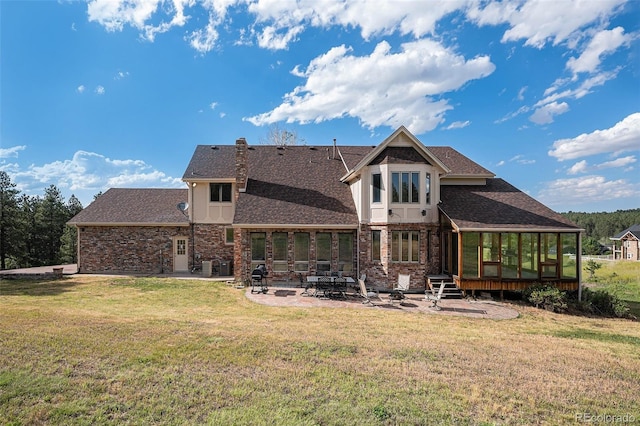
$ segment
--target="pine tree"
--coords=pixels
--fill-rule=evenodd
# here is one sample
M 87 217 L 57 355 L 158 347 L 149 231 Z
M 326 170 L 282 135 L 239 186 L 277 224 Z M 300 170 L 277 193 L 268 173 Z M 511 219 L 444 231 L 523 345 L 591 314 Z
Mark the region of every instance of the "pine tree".
M 18 256 L 19 240 L 18 200 L 18 196 L 19 192 L 16 188 L 16 184 L 12 182 L 8 174 L 4 171 L 0 171 L 0 269 L 4 270 L 7 266 L 7 258 Z

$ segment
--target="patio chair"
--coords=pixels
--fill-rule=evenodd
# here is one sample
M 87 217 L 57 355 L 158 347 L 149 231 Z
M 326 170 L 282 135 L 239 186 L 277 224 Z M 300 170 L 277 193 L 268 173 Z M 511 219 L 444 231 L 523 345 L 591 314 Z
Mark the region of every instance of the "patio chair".
M 398 276 L 398 282 L 397 286 L 393 288 L 389 295 L 391 302 L 399 301 L 401 305 L 406 297 L 404 293 L 409 290 L 410 282 L 410 275 L 400 274 Z
M 330 296 L 335 297 L 341 297 L 346 298 L 347 286 L 347 280 L 344 278 L 340 277 L 334 279 L 333 284 L 331 288 Z
M 444 281 L 441 281 L 439 289 L 437 293 L 433 290 L 433 286 L 430 290 L 425 290 L 425 301 L 431 301 L 433 306 L 430 306 L 436 310 L 442 309 L 436 304 L 441 300 L 443 293 L 444 289 L 446 285 Z
M 316 284 L 316 288 L 314 296 L 319 297 L 328 297 L 330 294 L 332 286 L 332 278 L 329 276 L 319 276 Z
M 371 290 L 366 288 L 365 281 L 364 279 L 358 279 L 359 287 L 359 295 L 365 299 L 362 303 L 365 304 L 371 303 L 371 306 L 376 306 L 372 301 L 371 299 L 375 297 L 375 298 L 379 298 L 379 295 L 375 292 Z

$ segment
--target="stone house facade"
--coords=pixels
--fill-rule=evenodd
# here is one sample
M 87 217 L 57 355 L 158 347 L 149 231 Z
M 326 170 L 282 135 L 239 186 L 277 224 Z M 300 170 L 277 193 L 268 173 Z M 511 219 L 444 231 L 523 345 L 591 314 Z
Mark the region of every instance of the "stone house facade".
M 255 266 L 264 264 L 272 281 L 296 282 L 306 276 L 334 272 L 356 277 L 366 274 L 369 285 L 384 290 L 394 287 L 399 274 L 410 274 L 412 289 L 424 290 L 428 276 L 447 274 L 462 290 L 496 290 L 524 288 L 534 282 L 549 281 L 569 290 L 579 287 L 580 228 L 450 147 L 427 147 L 402 126 L 376 146 L 340 145 L 316 146 L 251 146 L 242 138 L 233 145 L 198 145 L 182 178 L 188 189 L 144 190 L 110 189 L 69 222 L 79 228 L 79 266 L 81 272 L 121 271 L 134 272 L 188 271 L 206 261 L 216 264 L 232 264 L 232 276 L 239 281 L 246 280 Z M 578 257 L 569 261 L 570 251 Z

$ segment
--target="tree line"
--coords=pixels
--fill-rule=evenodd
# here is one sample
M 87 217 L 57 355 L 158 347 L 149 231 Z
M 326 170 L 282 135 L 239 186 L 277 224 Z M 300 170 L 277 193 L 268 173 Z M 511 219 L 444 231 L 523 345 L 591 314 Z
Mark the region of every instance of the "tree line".
M 612 241 L 609 238 L 614 236 L 635 224 L 640 224 L 640 208 L 625 210 L 618 210 L 614 212 L 600 212 L 590 213 L 569 211 L 561 214 L 586 231 L 582 242 L 583 254 L 603 254 L 603 245 L 611 245 Z
M 32 196 L 21 193 L 6 171 L 0 171 L 0 270 L 8 269 L 72 263 L 77 263 L 77 228 L 66 225 L 69 220 L 83 209 L 82 204 L 73 194 L 66 203 L 60 191 L 56 186 L 52 185 L 45 189 L 43 196 Z

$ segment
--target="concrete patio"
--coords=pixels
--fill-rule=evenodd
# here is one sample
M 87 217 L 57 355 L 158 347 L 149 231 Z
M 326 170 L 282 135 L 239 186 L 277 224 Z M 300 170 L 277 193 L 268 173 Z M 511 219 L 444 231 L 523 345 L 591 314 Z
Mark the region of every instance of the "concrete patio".
M 424 294 L 408 294 L 402 304 L 390 301 L 387 293 L 381 293 L 378 298 L 372 298 L 372 303 L 363 304 L 363 298 L 350 295 L 345 298 L 330 299 L 305 295 L 303 288 L 297 287 L 275 285 L 270 286 L 267 293 L 251 293 L 251 286 L 245 289 L 246 297 L 253 302 L 269 306 L 292 307 L 320 307 L 343 308 L 372 309 L 379 309 L 430 314 L 441 315 L 448 315 L 499 320 L 513 319 L 519 316 L 519 312 L 505 304 L 494 301 L 477 301 L 466 299 L 442 299 L 438 304 L 441 309 L 433 309 L 431 302 L 424 301 Z

